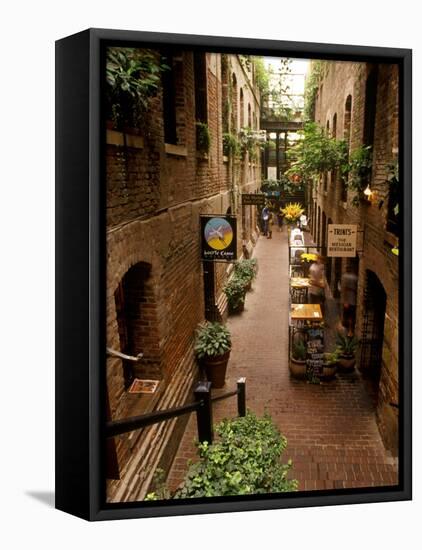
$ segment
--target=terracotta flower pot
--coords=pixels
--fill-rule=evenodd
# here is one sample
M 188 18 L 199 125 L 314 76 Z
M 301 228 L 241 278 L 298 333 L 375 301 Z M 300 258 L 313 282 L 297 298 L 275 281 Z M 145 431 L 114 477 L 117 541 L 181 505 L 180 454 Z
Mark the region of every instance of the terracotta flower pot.
M 245 300 L 241 301 L 239 301 L 236 307 L 235 307 L 230 304 L 229 305 L 229 313 L 233 314 L 237 314 L 242 312 L 244 309 L 245 304 Z
M 205 370 L 208 381 L 210 381 L 213 388 L 222 388 L 225 384 L 225 379 L 227 367 L 231 350 L 226 351 L 228 352 L 218 356 L 209 356 L 201 358 L 201 365 Z
M 296 378 L 305 378 L 306 374 L 306 361 L 298 360 L 294 359 L 291 355 L 289 363 L 289 369 L 292 376 Z
M 339 370 L 343 371 L 344 372 L 349 372 L 353 371 L 355 366 L 356 360 L 354 356 L 355 355 L 340 355 L 338 360 Z
M 322 374 L 321 378 L 327 380 L 333 379 L 337 371 L 337 363 L 332 364 L 334 363 L 329 364 L 324 362 L 323 367 Z

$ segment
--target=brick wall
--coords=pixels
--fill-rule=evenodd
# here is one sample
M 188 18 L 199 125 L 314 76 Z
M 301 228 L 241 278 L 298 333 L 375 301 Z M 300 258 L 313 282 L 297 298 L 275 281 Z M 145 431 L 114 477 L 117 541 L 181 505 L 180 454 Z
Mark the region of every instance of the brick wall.
M 222 134 L 223 91 L 220 54 L 206 54 L 207 78 L 207 110 L 211 144 L 208 155 L 196 150 L 194 61 L 192 52 L 177 52 L 173 57 L 176 87 L 176 122 L 178 143 L 169 145 L 164 143 L 164 128 L 161 91 L 151 102 L 146 127 L 137 137 L 109 131 L 106 157 L 107 217 L 107 346 L 117 350 L 122 349 L 115 292 L 124 287 L 126 302 L 130 300 L 128 327 L 131 354 L 144 353 L 144 358 L 133 368 L 136 376 L 160 379 L 159 389 L 155 395 L 130 395 L 125 389 L 123 364 L 119 359 L 107 357 L 107 388 L 112 420 L 179 405 L 191 400 L 191 387 L 198 375 L 193 349 L 194 332 L 199 322 L 204 320 L 203 276 L 200 254 L 199 216 L 206 213 L 225 214 L 229 208 L 238 216 L 238 254 L 242 254 L 242 244 L 246 243 L 251 249 L 256 238 L 256 219 L 248 207 L 242 222 L 240 192 L 254 192 L 260 185 L 259 161 L 250 162 L 248 157 L 238 162 L 223 157 Z M 180 430 L 181 422 L 171 421 L 115 438 L 121 480 L 108 481 L 107 494 L 108 501 L 128 501 L 143 498 L 151 482 L 154 469 L 159 465 L 165 469 L 169 467 Z M 259 113 L 258 98 L 236 56 L 228 56 L 230 75 L 236 74 L 238 85 L 244 87 L 244 106 L 253 105 L 253 111 Z M 230 270 L 228 264 L 217 264 L 216 269 L 215 301 L 219 300 Z
M 387 164 L 393 162 L 398 153 L 398 66 L 384 64 L 378 66 L 378 74 L 371 188 L 374 192 L 370 202 L 356 207 L 351 205 L 352 193 L 348 193 L 347 202 L 342 201 L 341 184 L 338 178 L 328 177 L 326 193 L 321 183 L 314 192 L 312 213 L 313 217 L 312 232 L 316 240 L 318 233 L 318 222 L 320 235 L 323 214 L 334 223 L 356 223 L 363 232 L 359 234 L 358 241 L 360 250 L 357 319 L 357 336 L 362 336 L 365 308 L 364 301 L 365 279 L 368 270 L 374 273 L 381 283 L 387 297 L 384 325 L 381 372 L 379 381 L 377 414 L 380 431 L 386 446 L 397 453 L 398 431 L 396 410 L 390 403 L 398 404 L 398 258 L 391 253 L 391 248 L 398 242 L 395 236 L 386 230 L 388 197 Z M 364 138 L 366 81 L 372 66 L 362 63 L 326 62 L 322 82 L 316 101 L 315 120 L 326 129 L 328 120 L 332 130 L 334 115 L 337 120 L 337 139 L 348 136 L 348 122 L 346 103 L 348 96 L 352 96 L 352 109 L 350 123 L 350 150 L 352 151 L 363 143 Z M 327 263 L 331 270 L 332 292 L 336 288 L 335 266 L 338 259 Z M 318 207 L 322 210 L 319 222 L 316 214 Z M 346 269 L 345 258 L 338 274 Z

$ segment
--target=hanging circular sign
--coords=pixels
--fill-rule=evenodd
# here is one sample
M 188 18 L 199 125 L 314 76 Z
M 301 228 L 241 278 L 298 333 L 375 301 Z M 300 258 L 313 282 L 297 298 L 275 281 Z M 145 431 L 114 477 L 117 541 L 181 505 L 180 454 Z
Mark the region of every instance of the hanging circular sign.
M 217 250 L 223 250 L 230 246 L 233 239 L 233 230 L 230 224 L 226 219 L 217 217 L 211 219 L 206 223 L 204 231 L 204 236 L 207 243 L 212 249 Z

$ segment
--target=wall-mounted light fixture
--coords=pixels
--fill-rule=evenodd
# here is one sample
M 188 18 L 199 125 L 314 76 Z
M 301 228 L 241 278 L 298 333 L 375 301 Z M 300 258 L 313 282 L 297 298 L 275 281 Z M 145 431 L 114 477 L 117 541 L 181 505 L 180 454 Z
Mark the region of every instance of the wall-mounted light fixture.
M 364 191 L 363 190 L 363 194 L 368 198 L 366 199 L 370 199 L 370 197 L 371 197 L 373 193 L 369 185 L 370 184 L 368 184 Z

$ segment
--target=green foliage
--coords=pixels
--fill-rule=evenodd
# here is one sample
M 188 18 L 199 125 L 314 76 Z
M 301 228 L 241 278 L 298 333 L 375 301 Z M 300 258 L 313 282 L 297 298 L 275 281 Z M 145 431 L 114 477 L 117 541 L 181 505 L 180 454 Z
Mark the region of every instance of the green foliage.
M 161 61 L 153 51 L 145 49 L 110 47 L 107 50 L 106 71 L 106 98 L 107 118 L 113 121 L 115 128 L 134 127 L 138 128 L 143 126 L 149 106 L 150 99 L 155 96 L 161 85 L 161 73 L 170 68 Z
M 223 133 L 223 155 L 235 157 L 239 155 L 241 149 L 241 145 L 239 141 L 236 136 L 230 133 Z
M 242 279 L 248 283 L 252 281 L 256 277 L 257 269 L 257 261 L 254 257 L 250 259 L 243 259 L 236 262 L 234 268 L 234 272 L 236 277 Z
M 351 153 L 348 161 L 342 165 L 341 170 L 343 175 L 346 179 L 347 188 L 357 192 L 352 202 L 356 206 L 358 206 L 360 201 L 363 197 L 363 191 L 369 180 L 372 167 L 372 153 L 371 146 L 360 146 Z
M 358 345 L 358 339 L 354 336 L 350 336 L 343 334 L 340 331 L 337 335 L 337 351 L 339 355 L 350 356 L 354 355 Z
M 303 188 L 303 184 L 301 183 L 297 184 L 289 180 L 287 176 L 282 175 L 280 179 L 278 180 L 267 179 L 262 181 L 261 186 L 261 191 L 265 193 L 266 192 L 272 192 L 277 191 L 283 193 L 291 194 Z
M 246 416 L 223 421 L 215 427 L 218 438 L 211 446 L 207 443 L 198 444 L 200 460 L 190 466 L 183 487 L 177 491 L 174 498 L 208 497 L 219 496 L 276 493 L 296 491 L 298 485 L 296 480 L 288 480 L 287 477 L 292 464 L 290 460 L 285 464 L 281 463 L 281 456 L 287 445 L 286 439 L 282 436 L 269 415 L 259 418 L 249 411 Z
M 304 100 L 304 118 L 305 122 L 313 121 L 315 114 L 315 106 L 316 98 L 324 67 L 325 62 L 320 60 L 312 61 L 311 70 L 307 78 L 305 83 Z
M 166 500 L 170 499 L 172 495 L 171 495 L 170 491 L 166 485 L 165 480 L 165 471 L 161 468 L 157 468 L 154 474 L 153 479 L 152 485 L 153 491 L 147 494 L 144 500 L 147 501 Z
M 259 132 L 255 131 L 249 127 L 245 127 L 240 130 L 240 140 L 241 152 L 243 156 L 247 151 L 249 160 L 256 160 L 257 156 L 257 148 L 260 147 L 260 148 L 265 146 L 264 142 L 259 138 Z
M 294 106 L 294 97 L 291 93 L 287 78 L 291 70 L 291 59 L 287 58 L 280 58 L 280 62 L 281 66 L 279 72 L 274 71 L 270 65 L 267 69 L 264 64 L 260 70 L 263 76 L 259 78 L 263 83 L 261 91 L 261 114 L 263 118 L 270 119 L 284 120 L 287 121 L 292 119 L 295 114 L 296 109 L 291 107 Z
M 329 365 L 333 365 L 337 364 L 339 357 L 339 351 L 337 350 L 332 351 L 334 352 L 326 352 L 323 354 L 324 358 L 324 364 Z
M 200 359 L 207 356 L 216 356 L 224 354 L 231 349 L 231 337 L 230 332 L 223 324 L 216 322 L 211 323 L 207 323 L 200 325 L 196 333 L 195 347 L 194 347 L 196 355 Z
M 290 169 L 286 171 L 286 175 L 290 176 L 299 175 L 303 181 L 310 179 L 317 181 L 323 172 L 334 170 L 342 165 L 345 161 L 345 143 L 329 137 L 320 126 L 312 122 L 307 122 L 302 133 L 303 137 L 295 146 L 291 148 L 288 154 L 293 161 Z
M 246 281 L 240 277 L 235 275 L 228 282 L 225 286 L 223 290 L 227 297 L 228 303 L 230 308 L 235 309 L 243 303 L 244 303 L 245 299 L 247 281 Z
M 298 361 L 305 361 L 306 359 L 306 353 L 307 355 L 305 343 L 302 339 L 299 340 L 293 343 L 292 348 L 292 358 Z
M 204 153 L 208 153 L 210 148 L 211 142 L 211 137 L 208 125 L 205 123 L 197 121 L 196 124 L 196 142 L 197 150 Z
M 387 165 L 387 181 L 389 188 L 389 196 L 393 203 L 393 214 L 397 217 L 399 213 L 399 166 L 398 161 Z
M 265 66 L 264 61 L 262 57 L 255 57 L 253 58 L 255 69 L 255 80 L 258 87 L 262 95 L 267 96 L 269 91 L 269 73 Z

